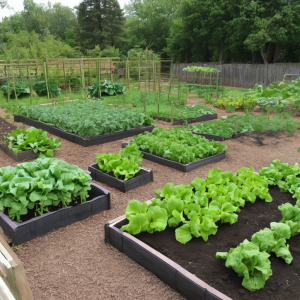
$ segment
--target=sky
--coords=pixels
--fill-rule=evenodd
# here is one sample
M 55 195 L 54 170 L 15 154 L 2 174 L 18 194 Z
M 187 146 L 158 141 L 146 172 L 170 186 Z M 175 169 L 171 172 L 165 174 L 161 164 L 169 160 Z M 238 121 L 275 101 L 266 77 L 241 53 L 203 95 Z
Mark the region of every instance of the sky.
M 15 12 L 22 11 L 23 9 L 23 0 L 8 0 L 8 5 L 12 8 L 11 10 L 7 9 L 1 9 L 0 7 L 0 19 L 1 21 L 3 17 L 9 16 L 15 13 Z M 78 5 L 81 1 L 82 0 L 34 0 L 35 3 L 39 3 L 48 4 L 46 3 L 50 2 L 53 4 L 59 2 L 63 5 L 66 6 L 73 7 Z M 121 8 L 123 8 L 125 4 L 129 4 L 129 0 L 118 0 L 120 4 Z

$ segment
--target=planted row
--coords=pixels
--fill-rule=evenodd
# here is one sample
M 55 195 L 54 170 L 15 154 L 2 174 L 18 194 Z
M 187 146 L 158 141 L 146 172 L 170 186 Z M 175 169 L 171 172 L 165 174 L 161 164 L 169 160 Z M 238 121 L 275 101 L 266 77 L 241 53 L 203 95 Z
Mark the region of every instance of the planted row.
M 262 114 L 255 116 L 249 113 L 245 113 L 244 115 L 238 115 L 238 114 L 230 116 L 225 119 L 222 119 L 214 121 L 209 121 L 202 123 L 193 125 L 192 127 L 187 128 L 191 130 L 196 133 L 204 134 L 208 134 L 220 136 L 224 136 L 226 138 L 230 138 L 234 135 L 235 131 L 235 124 L 237 124 L 237 133 L 251 132 L 256 131 L 269 131 L 277 132 L 283 130 L 292 135 L 299 126 L 299 122 L 289 115 L 284 116 L 280 116 L 276 115 L 272 118 L 269 119 L 267 115 Z
M 210 170 L 206 180 L 197 177 L 190 185 L 180 185 L 176 186 L 172 183 L 167 184 L 162 190 L 155 191 L 157 198 L 153 199 L 149 206 L 136 200 L 129 201 L 126 211 L 126 216 L 130 223 L 120 228 L 134 235 L 144 231 L 151 233 L 164 230 L 167 226 L 174 227 L 179 227 L 175 230 L 176 240 L 184 244 L 191 240 L 194 237 L 202 237 L 204 241 L 208 241 L 208 236 L 217 232 L 217 222 L 233 224 L 239 220 L 237 214 L 247 201 L 254 203 L 257 198 L 270 202 L 272 199 L 268 191 L 268 185 L 266 180 L 261 176 L 253 171 L 253 168 L 242 168 L 237 171 L 236 175 L 229 171 L 223 172 L 219 169 Z
M 261 230 L 253 235 L 250 242 L 246 240 L 235 248 L 231 248 L 229 252 L 217 252 L 216 259 L 226 259 L 226 267 L 232 268 L 238 273 L 239 277 L 244 277 L 242 285 L 250 291 L 255 291 L 264 287 L 266 280 L 272 275 L 271 264 L 269 258 L 271 252 L 275 253 L 277 257 L 282 257 L 288 265 L 291 263 L 293 258 L 289 250 L 289 245 L 286 244 L 286 240 L 300 233 L 300 178 L 296 177 L 300 173 L 300 169 L 297 163 L 293 166 L 283 163 L 279 160 L 274 160 L 269 167 L 261 167 L 260 171 L 262 175 L 267 180 L 269 185 L 278 185 L 283 192 L 289 191 L 297 201 L 295 206 L 289 203 L 282 204 L 278 208 L 282 216 L 280 223 L 272 222 L 270 225 L 271 229 L 267 228 Z
M 200 136 L 194 135 L 192 133 L 178 127 L 173 129 L 165 130 L 156 127 L 151 133 L 147 132 L 134 136 L 129 145 L 136 144 L 140 150 L 174 161 L 186 164 L 211 156 L 225 152 L 228 147 L 218 142 L 210 141 Z
M 151 125 L 152 119 L 143 114 L 124 107 L 116 107 L 108 105 L 106 102 L 80 101 L 70 103 L 66 103 L 54 106 L 41 106 L 35 105 L 22 107 L 20 113 L 22 115 L 44 123 L 48 125 L 60 128 L 68 132 L 73 133 L 82 137 L 88 137 L 98 135 L 118 132 L 128 130 L 135 127 L 143 125 Z

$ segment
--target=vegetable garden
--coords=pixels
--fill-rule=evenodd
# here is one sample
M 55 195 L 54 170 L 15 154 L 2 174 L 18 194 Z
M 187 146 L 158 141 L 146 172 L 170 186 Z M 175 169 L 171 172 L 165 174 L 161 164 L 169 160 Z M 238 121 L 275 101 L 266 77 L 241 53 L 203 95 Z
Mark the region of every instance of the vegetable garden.
M 68 77 L 67 64 L 63 60 L 64 72 L 58 67 L 56 85 L 49 60 L 44 63 L 45 76 L 29 84 L 29 94 L 24 76 L 20 76 L 20 84 L 2 84 L 2 106 L 10 113 L 15 113 L 14 121 L 1 119 L 0 127 L 12 128 L 3 135 L 0 156 L 0 225 L 26 266 L 29 282 L 37 299 L 45 299 L 51 285 L 53 300 L 65 297 L 92 299 L 99 296 L 99 285 L 107 287 L 101 297 L 120 297 L 120 289 L 126 297 L 132 297 L 130 290 L 136 284 L 138 297 L 186 299 L 296 299 L 299 292 L 300 260 L 298 247 L 300 228 L 300 208 L 299 127 L 297 104 L 300 88 L 300 81 L 275 83 L 269 87 L 256 86 L 249 91 L 219 90 L 221 72 L 213 68 L 191 67 L 187 71 L 204 73 L 203 78 L 212 78 L 211 84 L 189 85 L 172 76 L 172 64 L 169 76 L 165 82 L 160 69 L 162 62 L 154 57 L 142 62 L 88 61 L 89 73 L 84 62 L 79 62 L 81 75 Z M 81 87 L 68 93 L 71 85 L 58 83 L 60 77 Z M 53 274 L 62 274 L 60 270 L 67 270 L 68 278 L 66 283 Z M 146 271 L 121 255 L 120 251 L 151 272 Z M 82 275 L 92 279 L 87 290 L 86 280 L 76 280 Z M 115 71 L 120 65 L 125 73 L 121 78 Z M 190 106 L 191 94 L 199 102 Z M 118 273 L 121 281 L 112 282 Z M 220 117 L 220 108 L 226 116 Z M 12 71 L 7 78 L 16 76 Z

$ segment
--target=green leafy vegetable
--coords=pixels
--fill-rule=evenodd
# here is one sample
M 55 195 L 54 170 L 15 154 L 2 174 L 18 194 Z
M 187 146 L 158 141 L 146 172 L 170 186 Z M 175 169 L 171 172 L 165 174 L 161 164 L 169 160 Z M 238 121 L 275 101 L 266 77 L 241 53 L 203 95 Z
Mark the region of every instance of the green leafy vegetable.
M 266 228 L 258 232 L 252 236 L 251 242 L 258 246 L 260 250 L 267 253 L 274 252 L 277 257 L 282 257 L 288 265 L 291 263 L 293 258 L 289 250 L 289 245 L 286 245 L 286 239 L 289 239 L 291 236 L 291 232 L 290 227 L 286 224 L 273 222 L 270 224 L 272 229 Z
M 122 179 L 126 181 L 134 177 L 138 173 L 140 169 L 139 165 L 142 160 L 142 156 L 141 151 L 139 151 L 136 145 L 131 145 L 120 151 L 120 154 L 102 153 L 103 154 L 97 153 L 97 157 L 96 161 L 98 164 L 100 170 L 107 173 L 113 172 L 116 177 Z
M 167 184 L 160 190 L 155 191 L 157 198 L 151 200 L 150 209 L 159 207 L 165 211 L 163 220 L 161 226 L 156 226 L 160 230 L 163 226 L 176 227 L 175 234 L 177 240 L 184 244 L 191 240 L 193 237 L 197 238 L 201 237 L 206 242 L 209 236 L 216 233 L 218 228 L 216 222 L 227 223 L 233 224 L 238 221 L 238 215 L 235 213 L 240 211 L 240 207 L 244 206 L 246 201 L 253 203 L 257 198 L 264 199 L 266 202 L 273 201 L 268 191 L 268 185 L 266 179 L 253 171 L 253 168 L 243 168 L 238 170 L 236 175 L 229 171 L 223 172 L 219 169 L 210 170 L 206 180 L 199 178 L 194 179 L 190 185 L 179 185 L 175 186 L 173 182 Z M 141 204 L 136 200 L 130 201 L 126 210 L 126 216 L 129 221 L 137 214 L 146 214 L 146 204 Z M 150 228 L 141 225 L 137 231 L 131 227 L 130 223 L 121 229 L 130 232 L 128 233 L 140 232 L 141 228 L 151 233 L 154 231 Z M 136 229 L 136 219 L 133 224 Z M 152 221 L 148 218 L 149 223 Z
M 28 128 L 30 129 L 22 129 L 18 128 L 10 133 L 8 136 L 4 136 L 4 142 L 8 142 L 8 147 L 16 153 L 22 152 L 28 150 L 32 150 L 36 153 L 40 153 L 39 158 L 48 157 L 53 157 L 54 151 L 61 148 L 61 141 L 56 138 L 47 138 L 47 132 L 40 129 L 37 129 L 33 127 Z
M 200 136 L 197 136 L 178 127 L 173 129 L 165 130 L 159 128 L 155 128 L 152 133 L 146 132 L 143 134 L 136 135 L 130 143 L 131 146 L 133 144 L 137 145 L 140 150 L 174 161 L 180 162 L 185 164 L 218 154 L 224 152 L 228 147 L 218 142 L 210 141 Z
M 34 82 L 33 87 L 34 91 L 36 92 L 38 96 L 42 97 L 43 96 L 47 96 L 48 92 L 47 93 L 47 88 L 46 81 L 39 81 L 35 83 Z M 60 95 L 61 91 L 61 90 L 57 85 L 49 84 L 48 85 L 49 93 L 50 97 L 56 97 Z
M 194 71 L 207 72 L 220 72 L 219 70 L 215 68 L 206 67 L 190 66 L 192 67 L 187 67 L 182 70 L 185 71 L 191 71 L 196 72 Z
M 23 106 L 21 109 L 20 114 L 33 119 L 62 129 L 68 132 L 84 137 L 88 137 L 103 134 L 111 133 L 128 130 L 134 127 L 142 125 L 148 120 L 143 113 L 139 113 L 127 108 L 110 106 L 105 102 L 81 101 L 77 101 L 58 105 L 44 106 L 37 105 L 29 106 Z
M 30 89 L 27 83 L 24 83 L 20 81 L 16 81 L 15 84 L 13 82 L 9 82 L 9 84 L 5 84 L 1 86 L 0 90 L 2 90 L 4 95 L 7 96 L 9 89 L 10 98 L 15 98 L 15 91 L 18 98 L 30 94 Z
M 88 195 L 87 191 L 91 189 L 89 183 L 91 177 L 75 165 L 69 165 L 63 161 L 52 158 L 41 158 L 31 162 L 23 163 L 18 165 L 14 168 L 9 166 L 0 168 L 0 180 L 1 184 L 0 205 L 0 210 L 8 214 L 11 220 L 15 219 L 21 223 L 21 216 L 27 214 L 29 209 L 34 209 L 36 214 L 42 214 L 49 211 L 52 206 L 56 206 L 67 207 L 68 205 L 85 202 Z
M 243 240 L 245 241 L 235 248 L 231 248 L 229 252 L 219 252 L 215 255 L 217 259 L 226 259 L 226 267 L 231 268 L 236 272 L 237 272 L 239 277 L 244 277 L 243 280 L 242 285 L 246 288 L 251 291 L 255 291 L 260 289 L 264 287 L 266 280 L 272 275 L 271 264 L 269 260 L 269 254 L 265 252 L 260 251 L 259 247 L 248 240 Z
M 125 92 L 126 90 L 126 88 L 122 86 L 123 85 L 117 83 L 113 83 L 110 81 L 103 81 L 105 82 L 100 85 L 101 89 L 101 95 L 107 95 L 112 96 L 117 94 L 121 94 Z M 98 98 L 99 98 L 99 85 L 94 84 L 93 86 L 89 86 L 88 89 L 88 91 L 90 95 L 93 99 Z

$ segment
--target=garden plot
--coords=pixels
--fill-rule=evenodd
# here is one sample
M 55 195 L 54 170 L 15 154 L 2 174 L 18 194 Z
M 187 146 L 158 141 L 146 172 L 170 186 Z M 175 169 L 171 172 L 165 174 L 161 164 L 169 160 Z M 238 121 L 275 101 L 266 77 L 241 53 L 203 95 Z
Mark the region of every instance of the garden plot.
M 2 187 L 0 201 L 0 224 L 5 234 L 11 238 L 14 244 L 18 245 L 54 230 L 85 218 L 96 213 L 110 208 L 110 192 L 93 183 L 89 184 L 91 177 L 75 165 L 71 165 L 59 160 L 48 158 L 43 158 L 31 162 L 20 164 L 15 168 L 9 166 L 0 169 L 0 175 Z
M 281 188 L 291 186 L 292 181 L 288 174 L 298 174 L 300 169 L 296 166 L 291 168 L 275 160 L 270 168 L 263 168 L 262 172 L 269 178 L 253 173 L 251 169 L 241 168 L 234 177 L 231 172 L 220 173 L 220 169 L 209 171 L 207 181 L 197 178 L 189 186 L 168 184 L 160 191 L 155 191 L 157 198 L 144 203 L 134 200 L 128 203 L 125 216 L 114 220 L 105 225 L 105 240 L 152 272 L 161 279 L 189 299 L 227 299 L 226 295 L 235 299 L 252 299 L 254 294 L 261 299 L 283 299 L 296 298 L 299 291 L 297 272 L 300 262 L 296 245 L 299 243 L 299 215 L 294 217 L 286 211 L 288 206 L 300 210 L 290 193 L 281 192 L 278 187 L 272 187 L 275 181 Z M 229 270 L 216 257 L 224 256 L 231 249 L 228 256 L 242 242 L 252 244 L 252 251 L 244 252 L 245 257 L 237 255 L 230 260 L 236 273 L 244 265 L 242 274 L 237 275 L 228 265 Z M 298 190 L 293 184 L 289 192 Z M 235 191 L 231 187 L 237 183 Z M 268 183 L 272 185 L 268 193 Z M 136 236 L 127 235 L 126 231 Z M 253 185 L 255 189 L 248 189 Z M 296 192 L 295 197 L 300 199 Z M 264 256 L 259 259 L 257 255 Z
M 133 298 L 136 294 L 140 298 L 182 300 L 182 296 L 169 286 L 165 284 L 153 274 L 137 264 L 116 249 L 104 243 L 104 223 L 124 214 L 126 206 L 129 200 L 136 199 L 143 201 L 153 198 L 155 189 L 161 188 L 169 182 L 173 181 L 176 185 L 181 184 L 189 185 L 197 176 L 205 179 L 211 166 L 207 165 L 200 168 L 184 174 L 180 171 L 143 159 L 141 166 L 145 168 L 152 168 L 154 175 L 154 181 L 124 193 L 103 183 L 99 184 L 112 191 L 111 209 L 97 214 L 68 226 L 42 236 L 28 242 L 23 246 L 18 247 L 17 254 L 24 263 L 28 280 L 33 292 L 35 299 L 47 299 L 50 292 L 53 300 L 58 300 L 71 298 L 78 299 L 117 298 Z M 227 157 L 213 166 L 223 169 L 235 171 L 242 167 L 252 166 L 258 171 L 260 166 L 270 165 L 271 160 L 276 158 L 293 163 L 299 160 L 299 154 L 296 150 L 299 146 L 299 134 L 290 137 L 280 133 L 274 136 L 270 136 L 266 133 L 255 133 L 263 143 L 258 143 L 249 137 L 242 137 L 236 140 L 227 140 L 222 143 L 230 148 Z M 57 152 L 56 158 L 63 159 L 69 163 L 78 165 L 84 171 L 90 163 L 95 161 L 95 153 L 116 153 L 120 148 L 120 140 L 105 144 L 86 148 L 76 145 L 66 140 L 62 140 L 63 150 Z M 16 163 L 0 152 L 0 166 L 16 165 Z M 225 261 L 218 261 L 222 269 L 231 271 L 235 278 L 239 279 L 234 271 L 225 267 Z M 285 277 L 277 284 L 286 288 L 286 280 L 290 279 Z M 295 261 L 297 255 L 291 250 L 293 238 L 288 242 Z M 269 300 L 276 295 L 276 290 L 274 293 L 270 288 Z M 186 246 L 199 239 L 193 239 L 184 246 Z M 219 251 L 228 251 L 229 247 L 225 247 Z M 228 246 L 235 247 L 242 241 L 238 241 L 237 244 Z M 239 213 L 240 218 L 246 208 Z M 116 280 L 122 273 L 121 280 Z M 238 225 L 241 220 L 232 226 Z M 207 297 L 211 295 L 206 291 Z M 219 226 L 219 231 L 224 224 Z M 240 285 L 240 290 L 245 289 Z M 255 202 L 253 208 L 259 202 Z M 250 239 L 251 235 L 245 237 Z M 190 290 L 190 285 L 186 285 Z M 268 205 L 272 203 L 264 203 Z
M 138 113 L 126 108 L 120 107 L 113 107 L 103 102 L 83 101 L 78 102 L 66 103 L 62 105 L 45 107 L 35 106 L 22 107 L 19 115 L 15 115 L 15 121 L 24 123 L 31 126 L 45 130 L 51 133 L 83 146 L 89 146 L 108 142 L 134 135 L 147 131 L 151 131 L 155 127 L 151 125 L 152 119 L 141 113 Z
M 61 141 L 56 138 L 47 138 L 47 132 L 42 130 L 32 127 L 28 129 L 20 129 L 18 128 L 10 133 L 9 135 L 3 137 L 5 148 L 1 148 L 7 155 L 11 157 L 16 161 L 28 160 L 37 158 L 38 157 L 52 157 L 54 154 L 54 150 L 61 149 Z
M 298 127 L 299 128 L 300 123 L 288 114 L 284 115 L 275 115 L 271 118 L 267 115 L 262 114 L 255 116 L 251 114 L 247 113 L 243 115 L 237 114 L 220 119 L 216 121 L 205 122 L 188 127 L 193 133 L 203 136 L 209 140 L 222 141 L 226 139 L 239 137 L 249 132 L 258 131 L 269 131 L 275 133 L 279 131 L 285 132 L 289 135 L 293 135 Z
M 120 151 L 120 154 L 114 153 L 98 153 L 96 158 L 97 163 L 88 166 L 88 170 L 92 178 L 100 182 L 103 182 L 122 191 L 122 192 L 126 192 L 130 190 L 145 184 L 153 180 L 153 174 L 152 170 L 140 167 L 142 160 L 142 154 L 139 150 L 137 146 L 133 144 Z
M 177 127 L 172 129 L 166 130 L 159 128 L 154 129 L 152 133 L 136 135 L 131 141 L 122 142 L 122 147 L 135 144 L 142 152 L 145 159 L 148 159 L 156 162 L 179 170 L 183 172 L 188 172 L 200 167 L 220 160 L 226 158 L 226 151 L 227 147 L 218 142 L 209 141 L 203 137 L 193 135 L 192 133 Z

